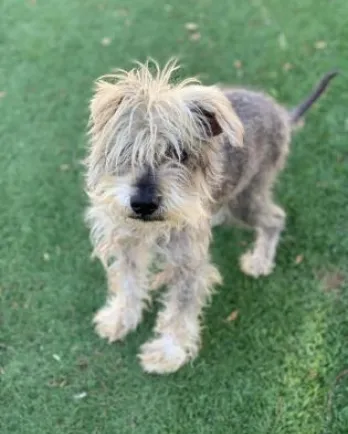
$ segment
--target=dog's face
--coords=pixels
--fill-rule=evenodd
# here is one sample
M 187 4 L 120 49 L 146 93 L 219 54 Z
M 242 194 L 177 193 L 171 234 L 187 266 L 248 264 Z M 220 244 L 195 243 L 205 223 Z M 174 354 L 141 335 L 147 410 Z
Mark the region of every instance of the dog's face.
M 160 222 L 173 225 L 198 223 L 200 219 L 208 214 L 213 192 L 220 180 L 223 162 L 222 146 L 228 142 L 232 146 L 240 146 L 242 142 L 242 127 L 229 102 L 217 88 L 201 86 L 196 80 L 190 79 L 174 86 L 169 83 L 171 73 L 178 68 L 171 62 L 161 71 L 151 74 L 147 65 L 140 65 L 138 69 L 128 72 L 121 72 L 113 76 L 114 83 L 99 81 L 91 106 L 91 146 L 87 161 L 87 187 L 90 195 L 111 209 L 113 218 L 121 219 L 131 225 L 149 225 Z

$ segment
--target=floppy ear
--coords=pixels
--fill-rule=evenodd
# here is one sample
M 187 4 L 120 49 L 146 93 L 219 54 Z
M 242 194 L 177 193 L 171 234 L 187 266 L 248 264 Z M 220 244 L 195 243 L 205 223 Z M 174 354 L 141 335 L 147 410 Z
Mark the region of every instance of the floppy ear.
M 206 135 L 212 137 L 220 135 L 223 131 L 221 127 L 216 118 L 216 115 L 213 113 L 208 111 L 203 108 L 197 106 L 192 109 L 192 111 L 199 117 L 202 124 L 203 129 Z
M 117 86 L 111 83 L 104 81 L 99 81 L 96 83 L 95 92 L 90 103 L 90 119 L 91 133 L 94 134 L 100 132 L 115 113 L 122 100 L 122 95 Z
M 194 86 L 190 86 L 182 89 L 189 108 L 197 123 L 200 136 L 204 139 L 208 139 L 224 134 L 232 146 L 243 147 L 243 135 L 244 131 L 243 126 L 239 118 L 235 112 L 230 102 L 220 90 L 214 87 Z
M 109 135 L 112 130 L 112 121 L 108 126 L 107 124 L 115 115 L 123 97 L 123 95 L 115 84 L 100 80 L 96 82 L 95 92 L 90 103 L 89 131 L 90 137 L 90 149 L 88 155 L 85 160 L 85 164 L 87 168 L 86 180 L 88 189 L 93 189 L 97 184 L 101 176 L 105 173 L 106 159 L 106 148 Z

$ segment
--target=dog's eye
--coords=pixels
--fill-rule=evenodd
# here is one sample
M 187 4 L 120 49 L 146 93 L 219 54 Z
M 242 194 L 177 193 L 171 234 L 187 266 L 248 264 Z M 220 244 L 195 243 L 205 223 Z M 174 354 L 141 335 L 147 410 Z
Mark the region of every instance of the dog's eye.
M 188 154 L 186 150 L 182 150 L 180 155 L 179 158 L 179 159 L 181 163 L 185 163 L 188 159 Z
M 185 163 L 188 159 L 188 154 L 186 150 L 185 149 L 181 149 L 179 153 L 178 152 L 177 150 L 173 148 L 169 148 L 168 153 L 167 151 L 167 156 L 180 162 L 181 163 Z

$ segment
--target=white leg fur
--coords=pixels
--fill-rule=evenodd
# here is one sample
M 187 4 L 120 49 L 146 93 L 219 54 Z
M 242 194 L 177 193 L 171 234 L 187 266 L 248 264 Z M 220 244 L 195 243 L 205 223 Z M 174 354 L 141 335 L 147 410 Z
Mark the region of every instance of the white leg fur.
M 271 274 L 275 265 L 274 261 L 279 238 L 284 225 L 285 215 L 283 211 L 279 207 L 275 206 L 273 207 L 274 213 L 267 226 L 264 225 L 257 228 L 257 235 L 254 249 L 245 253 L 241 258 L 240 263 L 242 271 L 246 274 L 256 278 L 260 276 L 266 276 Z
M 213 285 L 220 282 L 220 276 L 216 268 L 208 262 L 208 256 L 199 262 L 191 262 L 187 259 L 191 256 L 185 248 L 180 255 L 173 259 L 179 260 L 167 274 L 170 278 L 168 283 L 169 289 L 164 299 L 164 310 L 159 314 L 155 329 L 156 337 L 142 346 L 139 357 L 143 368 L 146 372 L 164 374 L 175 372 L 182 366 L 197 355 L 200 344 L 200 317 L 202 309 L 211 293 Z M 169 250 L 171 255 L 175 257 L 179 246 L 171 245 Z M 181 244 L 180 249 L 184 248 Z
M 168 267 L 163 270 L 153 275 L 151 282 L 150 289 L 151 291 L 155 291 L 159 290 L 162 286 L 166 285 L 170 280 L 171 276 L 171 272 L 172 272 L 170 267 Z
M 148 296 L 147 273 L 147 251 L 142 247 L 138 246 L 131 249 L 126 249 L 119 252 L 121 256 L 112 266 L 107 269 L 109 289 L 109 298 L 105 306 L 98 311 L 94 318 L 95 330 L 99 336 L 106 339 L 111 342 L 124 338 L 127 333 L 135 329 L 141 320 L 144 306 Z
M 189 361 L 195 358 L 198 353 L 200 345 L 200 318 L 202 309 L 210 295 L 214 284 L 220 283 L 220 276 L 217 270 L 213 265 L 206 263 L 197 267 L 195 271 L 190 270 L 190 274 L 185 276 L 182 269 L 177 269 L 177 273 L 174 272 L 173 280 L 170 284 L 169 291 L 164 302 L 164 309 L 159 315 L 155 329 L 156 337 L 142 346 L 140 356 L 142 366 L 145 371 L 151 373 L 165 374 L 174 372 Z

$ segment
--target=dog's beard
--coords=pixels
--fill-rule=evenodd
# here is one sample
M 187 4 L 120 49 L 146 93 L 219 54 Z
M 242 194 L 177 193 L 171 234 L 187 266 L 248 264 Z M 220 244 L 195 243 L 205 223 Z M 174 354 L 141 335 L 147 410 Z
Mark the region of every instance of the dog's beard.
M 104 209 L 110 219 L 117 225 L 121 224 L 143 229 L 147 226 L 151 232 L 154 225 L 164 225 L 167 227 L 175 227 L 189 225 L 194 226 L 198 225 L 202 218 L 206 217 L 207 213 L 201 193 L 195 187 L 195 183 L 186 179 L 185 184 L 182 177 L 174 173 L 168 174 L 159 178 L 159 186 L 161 198 L 161 202 L 159 208 L 152 214 L 148 216 L 139 216 L 131 209 L 131 198 L 135 191 L 134 183 L 134 179 L 129 176 L 104 176 L 90 195 L 94 205 Z

